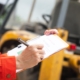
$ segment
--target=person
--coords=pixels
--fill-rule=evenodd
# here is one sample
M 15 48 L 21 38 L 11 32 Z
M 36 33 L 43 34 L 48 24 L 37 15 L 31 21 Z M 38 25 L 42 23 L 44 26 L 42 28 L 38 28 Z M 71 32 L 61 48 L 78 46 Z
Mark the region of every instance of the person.
M 0 54 L 0 80 L 12 80 L 16 79 L 16 69 L 26 69 L 31 68 L 35 66 L 40 62 L 42 61 L 42 57 L 43 58 L 45 53 L 43 49 L 44 46 L 41 44 L 34 44 L 36 45 L 31 45 L 26 48 L 20 55 L 16 57 L 14 56 L 9 56 L 6 54 Z M 46 35 L 54 34 L 58 34 L 58 31 L 55 29 L 50 29 L 52 30 L 47 30 L 43 33 Z

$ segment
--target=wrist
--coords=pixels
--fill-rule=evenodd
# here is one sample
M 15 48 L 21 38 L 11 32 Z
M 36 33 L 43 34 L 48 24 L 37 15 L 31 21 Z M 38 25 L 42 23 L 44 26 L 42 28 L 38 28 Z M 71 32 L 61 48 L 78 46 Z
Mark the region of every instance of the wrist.
M 16 57 L 16 69 L 21 69 L 19 57 Z

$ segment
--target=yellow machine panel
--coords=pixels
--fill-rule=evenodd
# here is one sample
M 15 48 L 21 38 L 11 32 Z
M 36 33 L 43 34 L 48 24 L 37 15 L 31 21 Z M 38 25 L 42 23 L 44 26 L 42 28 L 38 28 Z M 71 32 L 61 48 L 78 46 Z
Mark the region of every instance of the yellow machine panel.
M 4 45 L 9 41 L 13 41 L 14 42 L 15 41 L 19 43 L 17 40 L 19 38 L 23 39 L 25 41 L 35 38 L 35 37 L 39 36 L 39 35 L 31 33 L 32 32 L 24 31 L 9 31 L 5 33 L 2 37 L 0 41 L 0 47 L 2 50 L 3 46 Z M 17 45 L 16 42 L 15 44 Z M 8 44 L 11 45 L 13 44 Z M 7 48 L 7 45 L 6 46 Z M 14 45 L 14 47 L 15 47 L 15 46 Z
M 78 55 L 73 54 L 73 52 L 69 51 L 66 50 L 68 49 L 64 49 L 54 54 L 48 58 L 44 60 L 43 61 L 41 65 L 39 76 L 39 80 L 80 80 L 80 56 Z M 66 30 L 62 30 L 58 29 L 59 31 L 59 36 L 62 37 L 63 40 L 67 41 L 68 33 Z M 71 72 L 69 73 L 67 75 L 67 72 Z M 71 73 L 71 77 L 70 75 Z M 75 77 L 77 78 L 74 78 Z

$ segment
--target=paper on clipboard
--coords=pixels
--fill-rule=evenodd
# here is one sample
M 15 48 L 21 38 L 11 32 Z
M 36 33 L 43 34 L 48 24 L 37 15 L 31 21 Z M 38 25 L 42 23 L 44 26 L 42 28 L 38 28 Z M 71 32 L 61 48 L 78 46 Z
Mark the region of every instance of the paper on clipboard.
M 69 46 L 68 45 L 65 41 L 64 41 L 57 35 L 48 35 L 50 36 L 42 35 L 44 36 L 40 36 L 31 40 L 30 40 L 26 42 L 30 45 L 35 44 L 43 44 L 44 46 L 43 50 L 45 51 L 44 59 L 57 52 Z M 15 48 L 9 51 L 8 50 L 8 55 L 11 56 L 17 56 L 27 47 L 23 44 L 19 44 L 21 45 L 17 45 L 19 46 Z M 19 72 L 21 70 L 16 70 L 16 72 Z

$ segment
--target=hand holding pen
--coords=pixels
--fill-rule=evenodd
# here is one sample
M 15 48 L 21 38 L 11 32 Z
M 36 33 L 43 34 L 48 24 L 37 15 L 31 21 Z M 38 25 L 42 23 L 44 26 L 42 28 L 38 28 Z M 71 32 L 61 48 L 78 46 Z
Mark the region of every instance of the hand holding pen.
M 16 63 L 18 64 L 17 68 L 20 69 L 25 69 L 33 67 L 39 63 L 43 58 L 45 53 L 43 50 L 43 47 L 45 47 L 41 44 L 29 45 L 22 40 L 20 39 L 17 40 L 21 43 L 22 43 L 28 47 L 24 50 L 23 51 L 18 57 L 17 55 L 17 59 Z M 54 34 L 58 34 L 58 31 L 55 29 L 51 29 L 47 30 L 43 33 L 46 35 Z
M 44 52 L 45 53 L 43 49 L 43 45 L 42 44 L 28 45 L 26 42 L 19 38 L 18 41 L 28 47 L 24 50 L 23 51 L 17 58 L 17 60 L 20 64 L 21 65 L 17 68 L 24 68 L 22 69 L 29 68 L 30 68 L 36 65 L 40 62 L 41 62 L 44 56 Z

